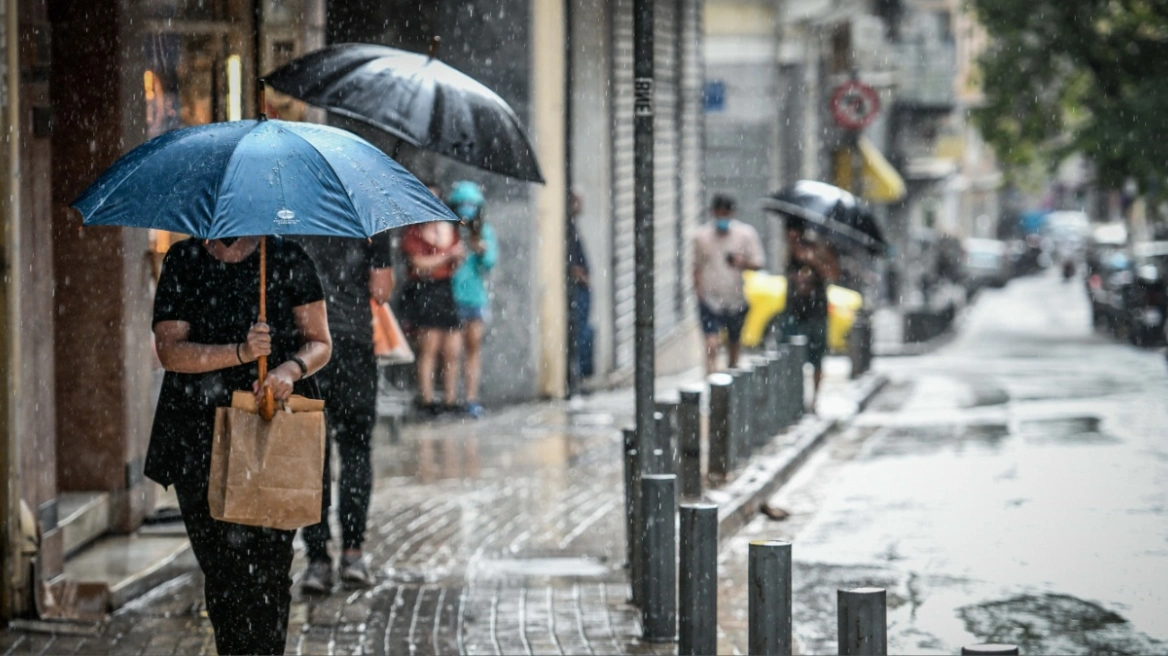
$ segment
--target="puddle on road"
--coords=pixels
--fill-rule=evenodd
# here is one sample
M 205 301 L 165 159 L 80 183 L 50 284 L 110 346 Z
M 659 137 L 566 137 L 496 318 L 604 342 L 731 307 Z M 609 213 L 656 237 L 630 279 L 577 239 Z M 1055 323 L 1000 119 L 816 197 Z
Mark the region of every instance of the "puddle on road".
M 957 611 L 969 632 L 986 642 L 1016 644 L 1024 654 L 1143 654 L 1164 653 L 1168 645 L 1135 630 L 1125 618 L 1095 603 L 1060 594 L 1026 595 L 962 607 Z
M 1117 437 L 1100 430 L 1101 418 L 1093 416 L 1073 416 L 1021 421 L 1019 429 L 1020 435 L 1028 442 L 1036 444 L 1055 444 L 1078 445 L 1113 444 L 1121 441 Z
M 1003 423 L 992 422 L 987 423 L 953 424 L 917 426 L 894 429 L 873 445 L 869 457 L 894 457 L 930 455 L 949 450 L 961 452 L 967 449 L 983 449 L 993 451 L 998 450 L 1010 434 L 1007 425 Z

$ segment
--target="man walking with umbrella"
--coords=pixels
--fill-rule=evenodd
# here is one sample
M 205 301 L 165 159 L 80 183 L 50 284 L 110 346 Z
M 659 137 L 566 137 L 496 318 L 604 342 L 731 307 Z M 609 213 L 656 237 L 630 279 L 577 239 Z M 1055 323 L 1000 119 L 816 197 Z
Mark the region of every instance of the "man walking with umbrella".
M 811 408 L 815 408 L 822 377 L 822 362 L 826 351 L 828 310 L 827 285 L 836 281 L 840 273 L 838 259 L 833 249 L 816 233 L 795 222 L 789 222 L 787 230 L 787 298 L 781 326 L 782 338 L 786 340 L 795 335 L 802 335 L 808 339 L 807 359 L 813 367 L 814 394 Z
M 339 519 L 342 541 L 339 575 L 345 585 L 366 586 L 372 582 L 362 551 L 372 484 L 371 441 L 376 415 L 377 367 L 372 341 L 370 298 L 380 304 L 387 301 L 393 289 L 393 274 L 389 233 L 382 232 L 367 240 L 326 237 L 301 238 L 301 243 L 315 262 L 324 288 L 333 347 L 332 362 L 316 377 L 328 411 L 329 454 L 335 442 L 340 460 L 339 486 Z M 331 591 L 333 580 L 332 556 L 329 551 L 330 530 L 329 523 L 330 489 L 324 491 L 321 522 L 303 531 L 309 563 L 301 584 L 304 592 L 322 594 Z

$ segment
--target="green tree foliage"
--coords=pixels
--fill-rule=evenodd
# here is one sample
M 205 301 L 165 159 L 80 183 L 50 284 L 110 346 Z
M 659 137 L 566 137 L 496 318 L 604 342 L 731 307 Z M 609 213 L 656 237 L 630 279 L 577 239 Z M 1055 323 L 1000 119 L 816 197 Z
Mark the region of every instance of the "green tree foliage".
M 1143 183 L 1168 177 L 1168 0 L 969 0 L 993 40 L 980 62 L 985 104 L 974 111 L 974 120 L 1008 171 L 1020 172 L 1040 162 L 1053 165 L 1075 151 L 1094 160 L 1102 184 L 1117 186 L 1130 177 Z

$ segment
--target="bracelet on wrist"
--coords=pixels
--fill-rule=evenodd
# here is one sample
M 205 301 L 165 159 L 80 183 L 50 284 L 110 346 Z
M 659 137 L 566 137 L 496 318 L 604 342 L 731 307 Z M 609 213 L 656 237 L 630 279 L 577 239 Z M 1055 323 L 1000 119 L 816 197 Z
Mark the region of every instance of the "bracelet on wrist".
M 245 364 L 241 354 L 242 343 L 236 343 L 236 351 L 237 359 L 240 365 Z
M 297 364 L 300 370 L 301 374 L 300 378 L 302 379 L 308 377 L 308 368 L 305 362 L 299 357 L 294 355 L 289 359 L 296 364 Z

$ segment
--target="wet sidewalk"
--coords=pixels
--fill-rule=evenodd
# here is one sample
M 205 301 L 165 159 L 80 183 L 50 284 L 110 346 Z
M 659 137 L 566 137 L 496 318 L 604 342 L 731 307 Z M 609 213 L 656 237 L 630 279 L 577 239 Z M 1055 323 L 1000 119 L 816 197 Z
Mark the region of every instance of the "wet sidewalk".
M 328 597 L 302 597 L 297 590 L 304 557 L 300 552 L 293 570 L 297 583 L 290 620 L 288 654 L 674 653 L 675 645 L 640 644 L 639 610 L 627 604 L 628 586 L 624 562 L 623 490 L 620 427 L 632 421 L 633 401 L 630 390 L 618 390 L 576 401 L 532 404 L 499 411 L 480 421 L 447 420 L 405 426 L 400 442 L 390 445 L 387 433 L 376 436 L 375 460 L 376 478 L 366 549 L 380 580 L 372 590 L 337 590 Z M 0 649 L 13 653 L 172 654 L 214 653 L 212 633 L 203 608 L 200 575 L 191 572 L 127 605 L 89 635 L 52 635 L 10 632 L 0 635 Z M 846 371 L 830 375 L 821 407 L 848 406 Z M 661 395 L 701 377 L 697 372 L 659 382 Z

